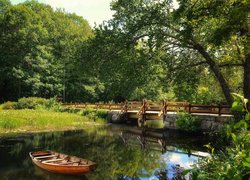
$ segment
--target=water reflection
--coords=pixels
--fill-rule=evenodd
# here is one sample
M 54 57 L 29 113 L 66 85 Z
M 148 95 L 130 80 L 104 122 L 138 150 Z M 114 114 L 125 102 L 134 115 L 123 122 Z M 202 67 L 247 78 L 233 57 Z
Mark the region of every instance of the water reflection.
M 188 169 L 200 159 L 198 158 L 209 156 L 209 154 L 205 152 L 200 152 L 200 148 L 196 148 L 200 146 L 187 146 L 187 142 L 183 144 L 180 140 L 182 139 L 177 137 L 180 136 L 176 131 L 165 131 L 161 129 L 158 130 L 154 129 L 129 129 L 121 132 L 121 137 L 124 143 L 130 145 L 136 145 L 136 144 L 140 146 L 142 150 L 161 151 L 162 155 L 160 156 L 159 161 L 163 163 L 163 167 L 158 167 L 154 170 L 154 174 L 152 176 L 144 178 L 139 179 L 156 179 L 154 178 L 161 179 L 190 179 L 189 174 L 182 178 L 182 172 L 186 169 Z M 191 136 L 189 140 L 194 141 Z
M 71 131 L 48 133 L 29 134 L 16 137 L 9 137 L 0 139 L 0 179 L 8 180 L 15 179 L 82 179 L 99 180 L 100 178 L 104 180 L 115 179 L 170 179 L 177 176 L 184 168 L 188 168 L 192 164 L 197 161 L 198 157 L 195 153 L 200 150 L 204 142 L 197 141 L 197 138 L 190 138 L 180 137 L 176 133 L 169 131 L 148 130 L 146 131 L 132 127 L 116 126 L 109 126 L 107 127 L 94 127 L 79 131 Z M 98 166 L 95 172 L 81 176 L 69 176 L 54 174 L 43 170 L 33 165 L 28 155 L 30 151 L 40 150 L 47 149 L 67 154 L 90 159 L 96 162 Z

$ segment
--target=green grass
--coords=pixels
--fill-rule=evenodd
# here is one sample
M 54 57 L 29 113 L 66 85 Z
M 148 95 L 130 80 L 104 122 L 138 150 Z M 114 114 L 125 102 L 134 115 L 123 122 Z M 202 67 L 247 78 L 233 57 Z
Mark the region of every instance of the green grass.
M 99 124 L 103 124 L 104 122 L 102 120 L 94 121 L 87 118 L 78 114 L 74 114 L 65 112 L 54 112 L 43 110 L 34 110 L 25 109 L 21 110 L 0 110 L 0 133 L 23 132 L 46 131 L 59 130 L 74 129 L 78 129 L 83 128 L 90 125 Z

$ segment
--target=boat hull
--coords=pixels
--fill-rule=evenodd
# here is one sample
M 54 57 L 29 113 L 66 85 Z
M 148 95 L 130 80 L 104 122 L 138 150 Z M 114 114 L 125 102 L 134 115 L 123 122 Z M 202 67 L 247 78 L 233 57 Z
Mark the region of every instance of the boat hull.
M 89 163 L 85 165 L 62 165 L 54 163 L 53 164 L 49 163 L 45 163 L 45 161 L 37 160 L 33 155 L 32 157 L 32 153 L 30 153 L 30 156 L 34 164 L 43 169 L 54 173 L 64 174 L 75 175 L 83 175 L 90 172 L 95 170 L 96 168 L 96 164 L 91 161 L 87 160 Z M 85 159 L 78 158 L 79 160 L 83 160 L 87 161 Z M 78 157 L 73 157 L 76 158 Z

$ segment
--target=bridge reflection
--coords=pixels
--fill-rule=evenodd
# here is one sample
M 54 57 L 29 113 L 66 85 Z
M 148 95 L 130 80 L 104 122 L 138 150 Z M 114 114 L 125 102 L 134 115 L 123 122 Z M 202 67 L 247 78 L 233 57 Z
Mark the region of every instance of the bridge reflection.
M 162 153 L 163 154 L 167 152 L 179 153 L 188 155 L 188 157 L 192 156 L 201 157 L 205 157 L 209 156 L 209 153 L 203 152 L 207 149 L 199 147 L 199 148 L 194 145 L 193 147 L 189 144 L 187 147 L 187 142 L 185 139 L 182 145 L 181 141 L 177 143 L 177 141 L 182 140 L 178 137 L 183 137 L 183 132 L 178 132 L 174 130 L 155 129 L 149 128 L 130 128 L 132 129 L 128 129 L 121 131 L 120 136 L 125 144 L 130 144 L 139 145 L 143 150 L 148 149 L 152 150 L 161 151 Z M 195 137 L 190 137 L 190 139 L 187 137 L 190 141 L 190 142 L 194 142 L 198 139 L 202 139 L 203 138 L 197 136 Z M 176 147 L 176 144 L 178 144 L 178 147 Z

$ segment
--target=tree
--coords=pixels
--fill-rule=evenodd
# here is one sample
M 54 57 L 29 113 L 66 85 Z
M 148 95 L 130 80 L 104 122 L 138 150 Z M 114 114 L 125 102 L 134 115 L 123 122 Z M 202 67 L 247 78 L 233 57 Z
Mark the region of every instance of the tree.
M 25 3 L 9 7 L 5 11 L 1 11 L 0 26 L 0 61 L 1 65 L 0 70 L 0 85 L 1 101 L 8 100 L 15 100 L 18 98 L 25 96 L 36 96 L 45 97 L 62 96 L 64 89 L 71 87 L 69 82 L 76 83 L 70 79 L 70 78 L 77 74 L 76 69 L 78 70 L 78 64 L 75 60 L 77 55 L 77 50 L 80 44 L 92 35 L 92 31 L 87 21 L 80 17 L 74 14 L 70 14 L 60 10 L 55 11 L 48 5 L 43 4 L 36 1 L 27 1 Z
M 81 67 L 85 67 L 83 72 L 89 76 L 98 79 L 103 86 L 102 92 L 98 91 L 99 95 L 99 100 L 104 101 L 109 101 L 113 100 L 119 102 L 131 99 L 136 100 L 134 99 L 140 100 L 144 98 L 157 99 L 161 97 L 162 89 L 162 85 L 161 77 L 164 72 L 162 67 L 158 66 L 157 63 L 151 63 L 152 59 L 144 54 L 141 49 L 141 43 L 134 47 L 128 44 L 124 44 L 124 36 L 116 29 L 109 29 L 108 25 L 105 24 L 95 29 L 95 37 L 91 39 L 86 43 L 83 44 L 79 59 L 81 63 Z
M 207 1 L 195 1 L 187 0 L 179 1 L 179 6 L 176 10 L 169 0 L 157 1 L 147 1 L 135 0 L 131 1 L 120 0 L 112 2 L 112 10 L 115 10 L 114 19 L 110 21 L 122 30 L 122 34 L 126 33 L 126 43 L 134 43 L 142 40 L 153 51 L 161 50 L 166 52 L 166 54 L 173 54 L 178 57 L 185 50 L 194 55 L 198 53 L 200 58 L 196 58 L 195 61 L 185 61 L 180 63 L 180 66 L 192 67 L 200 65 L 206 65 L 216 78 L 226 99 L 230 105 L 233 101 L 230 86 L 226 79 L 222 69 L 224 67 L 240 66 L 239 59 L 235 59 L 234 61 L 224 62 L 221 60 L 225 51 L 229 52 L 233 50 L 237 54 L 237 48 L 248 47 L 240 44 L 235 45 L 230 49 L 225 47 L 232 42 L 232 35 L 237 35 L 238 30 L 233 26 L 227 26 L 232 28 L 228 30 L 231 38 L 224 42 L 220 46 L 214 43 L 211 39 L 221 27 L 221 21 L 225 20 L 235 26 L 240 17 L 240 28 L 246 23 L 247 11 L 245 10 L 249 8 L 249 3 L 245 1 L 215 1 L 211 0 Z M 247 98 L 250 91 L 247 91 L 250 81 L 248 80 L 250 68 L 244 68 L 244 93 Z M 242 16 L 232 17 L 234 20 L 228 20 L 230 16 L 226 16 L 229 10 L 242 11 Z M 248 67 L 248 60 L 244 59 L 244 67 Z M 249 44 L 242 41 L 240 42 L 247 45 Z M 223 8 L 225 6 L 228 8 Z

